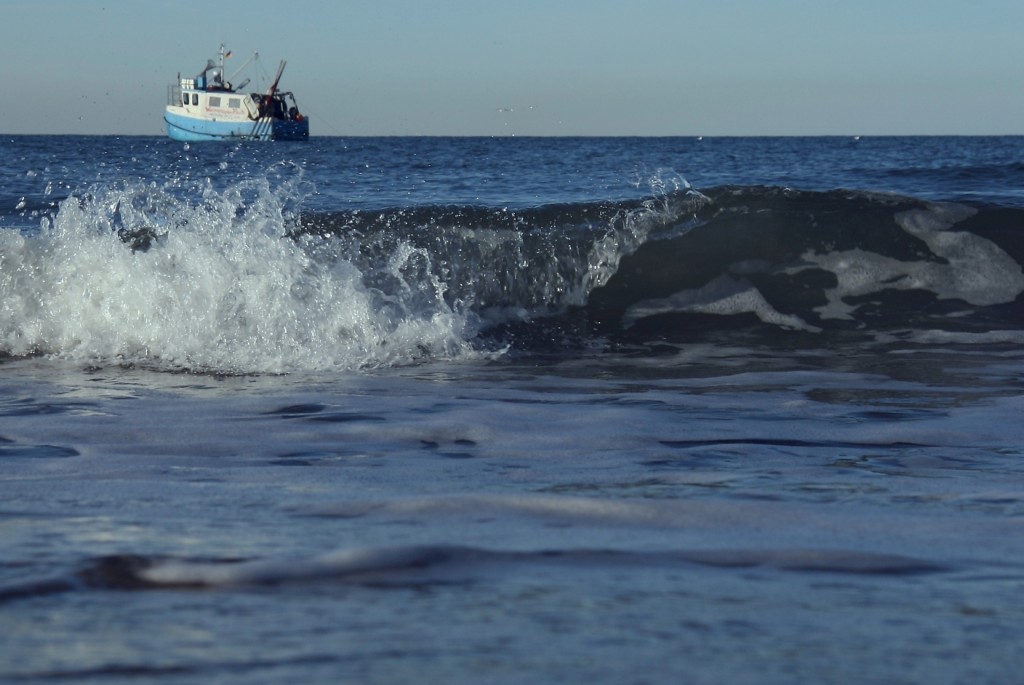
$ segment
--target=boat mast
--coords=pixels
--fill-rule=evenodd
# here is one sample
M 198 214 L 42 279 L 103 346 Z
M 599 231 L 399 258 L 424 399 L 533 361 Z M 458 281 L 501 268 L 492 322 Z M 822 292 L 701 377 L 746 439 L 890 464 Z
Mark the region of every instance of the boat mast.
M 275 78 L 267 93 L 271 97 L 276 91 L 281 77 L 285 68 L 286 64 L 286 60 L 282 60 L 276 73 Z

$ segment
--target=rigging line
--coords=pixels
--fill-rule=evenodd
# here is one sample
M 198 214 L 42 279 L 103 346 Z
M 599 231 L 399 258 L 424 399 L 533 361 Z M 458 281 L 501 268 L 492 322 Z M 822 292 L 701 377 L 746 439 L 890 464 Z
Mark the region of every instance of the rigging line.
M 247 67 L 259 58 L 259 54 L 260 53 L 256 52 L 245 62 L 232 74 L 228 80 L 233 82 L 238 75 Z
M 311 120 L 315 119 L 319 122 L 321 122 L 337 136 L 342 136 L 346 134 L 336 128 L 327 120 L 322 117 L 316 112 L 310 109 L 304 103 L 302 110 Z

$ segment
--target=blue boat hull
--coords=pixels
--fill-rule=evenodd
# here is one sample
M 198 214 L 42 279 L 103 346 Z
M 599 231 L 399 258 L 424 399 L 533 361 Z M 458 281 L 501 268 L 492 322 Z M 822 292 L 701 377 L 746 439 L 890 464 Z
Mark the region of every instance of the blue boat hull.
M 263 118 L 257 121 L 214 121 L 180 115 L 166 110 L 165 119 L 168 134 L 172 139 L 187 142 L 237 140 L 303 141 L 309 138 L 309 121 L 306 117 L 301 120 Z

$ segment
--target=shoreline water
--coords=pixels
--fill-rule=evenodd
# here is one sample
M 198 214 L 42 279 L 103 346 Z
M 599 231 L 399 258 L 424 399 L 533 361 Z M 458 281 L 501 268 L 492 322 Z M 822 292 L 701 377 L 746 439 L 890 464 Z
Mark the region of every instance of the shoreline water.
M 642 682 L 1010 682 L 1021 668 L 1024 492 L 1021 286 L 1020 141 L 937 140 L 925 148 L 863 138 L 852 160 L 845 141 L 638 141 L 338 140 L 299 146 L 183 146 L 152 138 L 116 151 L 105 140 L 39 141 L 5 156 L 7 185 L 0 189 L 0 631 L 9 638 L 0 662 L 4 682 L 233 683 L 311 682 Z M 141 228 L 155 229 L 147 247 L 121 238 Z

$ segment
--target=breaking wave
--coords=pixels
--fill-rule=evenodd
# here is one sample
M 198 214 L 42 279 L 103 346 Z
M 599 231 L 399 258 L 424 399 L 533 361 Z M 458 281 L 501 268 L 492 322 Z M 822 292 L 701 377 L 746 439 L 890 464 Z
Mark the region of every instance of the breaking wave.
M 43 354 L 96 363 L 146 364 L 157 368 L 239 373 L 292 371 L 298 369 L 355 368 L 408 362 L 424 356 L 456 356 L 469 352 L 466 316 L 443 303 L 443 283 L 421 270 L 420 253 L 400 245 L 380 266 L 377 281 L 387 280 L 390 291 L 372 286 L 342 253 L 328 257 L 324 246 L 289 238 L 303 190 L 299 182 L 258 178 L 221 191 L 206 186 L 183 194 L 178 188 L 126 183 L 64 200 L 54 217 L 44 220 L 37 236 L 6 231 L 0 237 L 0 349 L 9 355 Z
M 686 341 L 712 332 L 740 328 L 765 336 L 855 333 L 877 338 L 906 335 L 926 341 L 1019 341 L 1024 272 L 1024 210 L 1008 207 L 944 203 L 855 191 L 812 192 L 770 187 L 722 187 L 696 192 L 680 178 L 656 179 L 647 199 L 551 205 L 522 209 L 461 205 L 302 213 L 303 198 L 310 192 L 299 170 L 284 167 L 225 189 L 122 181 L 67 198 L 34 232 L 0 231 L 0 356 L 49 355 L 88 363 L 144 365 L 159 369 L 233 373 L 285 373 L 298 370 L 360 369 L 497 353 L 504 349 L 641 341 Z

